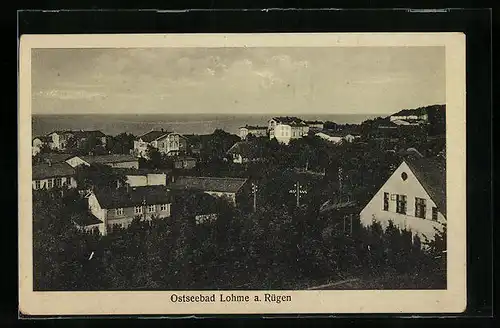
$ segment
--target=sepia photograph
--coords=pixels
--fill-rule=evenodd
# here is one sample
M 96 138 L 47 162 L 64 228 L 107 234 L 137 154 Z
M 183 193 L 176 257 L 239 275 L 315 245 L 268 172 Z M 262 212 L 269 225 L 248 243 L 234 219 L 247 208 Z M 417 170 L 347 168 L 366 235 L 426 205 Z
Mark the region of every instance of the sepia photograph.
M 25 36 L 21 39 L 20 148 L 20 311 L 29 314 L 100 314 L 269 313 L 454 312 L 465 308 L 465 37 L 460 33 L 385 34 L 320 34 L 113 36 Z

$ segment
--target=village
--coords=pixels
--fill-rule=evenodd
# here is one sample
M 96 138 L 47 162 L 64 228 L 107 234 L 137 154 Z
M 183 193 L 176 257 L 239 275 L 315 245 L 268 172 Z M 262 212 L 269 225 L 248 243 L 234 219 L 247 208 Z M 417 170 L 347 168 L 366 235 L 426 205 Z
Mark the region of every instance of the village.
M 54 232 L 68 243 L 77 243 L 71 256 L 60 255 L 72 264 L 50 264 L 59 270 L 77 272 L 60 288 L 93 289 L 134 287 L 138 289 L 187 288 L 311 288 L 324 283 L 328 290 L 334 280 L 345 281 L 341 288 L 367 288 L 356 277 L 370 261 L 389 261 L 400 276 L 415 265 L 413 260 L 433 268 L 426 259 L 428 249 L 438 253 L 439 261 L 445 259 L 446 207 L 446 149 L 444 104 L 405 110 L 387 116 L 365 121 L 360 124 L 339 124 L 327 121 L 309 121 L 293 116 L 270 117 L 266 126 L 241 126 L 238 135 L 219 129 L 208 135 L 182 134 L 163 128 L 135 136 L 126 132 L 112 137 L 99 131 L 56 131 L 32 139 L 32 175 L 34 230 L 40 232 L 41 262 L 48 251 L 42 240 Z M 372 232 L 399 234 L 398 241 L 377 249 Z M 55 289 L 55 279 L 40 277 L 39 288 Z M 270 253 L 287 254 L 288 263 L 277 263 Z M 120 277 L 124 264 L 132 274 L 142 272 L 140 277 Z M 98 283 L 91 278 L 97 272 L 111 276 Z M 419 287 L 436 288 L 424 279 Z M 413 276 L 410 283 L 400 288 L 413 288 L 416 283 Z M 46 231 L 50 219 L 52 232 Z M 60 277 L 56 284 L 65 283 Z M 399 268 L 403 261 L 406 269 Z M 288 269 L 297 264 L 295 271 Z M 87 264 L 93 260 L 100 264 Z M 136 260 L 130 264 L 132 255 Z

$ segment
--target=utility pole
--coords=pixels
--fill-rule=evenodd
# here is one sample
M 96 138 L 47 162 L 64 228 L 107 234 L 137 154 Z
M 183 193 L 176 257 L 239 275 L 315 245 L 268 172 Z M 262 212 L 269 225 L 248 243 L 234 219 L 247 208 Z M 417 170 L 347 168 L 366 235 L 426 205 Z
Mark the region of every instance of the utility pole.
M 342 186 L 343 188 L 342 183 L 343 183 L 342 176 L 342 169 L 343 168 L 339 167 L 338 172 L 339 189 L 339 202 L 341 201 L 342 197 Z
M 253 209 L 255 213 L 257 208 L 256 197 L 258 189 L 257 185 L 256 184 L 252 182 L 252 186 L 253 202 Z
M 294 184 L 294 189 L 291 189 L 288 193 L 295 194 L 296 198 L 296 206 L 299 207 L 300 207 L 300 200 L 301 194 L 307 194 L 307 192 L 306 190 L 302 190 L 301 187 L 302 187 L 298 181 Z

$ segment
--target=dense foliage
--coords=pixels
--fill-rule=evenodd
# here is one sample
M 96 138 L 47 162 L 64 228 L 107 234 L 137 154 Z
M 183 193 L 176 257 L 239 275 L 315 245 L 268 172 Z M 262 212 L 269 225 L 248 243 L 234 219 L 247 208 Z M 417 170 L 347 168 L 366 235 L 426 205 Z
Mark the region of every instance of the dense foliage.
M 195 225 L 192 213 L 180 209 L 170 218 L 141 222 L 138 217 L 127 230 L 115 229 L 107 236 L 81 233 L 71 224 L 75 215 L 79 215 L 81 200 L 77 194 L 70 193 L 62 198 L 44 190 L 36 195 L 34 214 L 34 285 L 36 290 L 102 290 L 147 289 L 177 290 L 186 289 L 260 289 L 303 288 L 312 284 L 352 277 L 373 281 L 391 275 L 391 280 L 379 288 L 445 288 L 445 259 L 443 251 L 445 233 L 435 242 L 429 242 L 429 251 L 422 251 L 414 245 L 410 233 L 401 233 L 390 225 L 384 233 L 378 225 L 365 229 L 356 225 L 352 235 L 331 228 L 330 224 L 339 218 L 333 217 L 321 220 L 312 207 L 298 209 L 285 206 L 260 206 L 255 213 L 243 212 L 222 202 L 215 206 L 220 218 L 213 224 Z M 399 275 L 410 274 L 412 282 L 398 280 Z

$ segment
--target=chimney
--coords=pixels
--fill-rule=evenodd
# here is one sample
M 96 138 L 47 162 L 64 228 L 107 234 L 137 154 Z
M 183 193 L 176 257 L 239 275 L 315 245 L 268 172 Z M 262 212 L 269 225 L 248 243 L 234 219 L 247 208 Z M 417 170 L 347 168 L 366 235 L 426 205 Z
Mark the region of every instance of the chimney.
M 161 132 L 164 132 L 164 130 L 165 129 L 161 128 Z
M 52 165 L 51 161 L 49 158 L 47 161 L 48 166 L 51 167 Z

